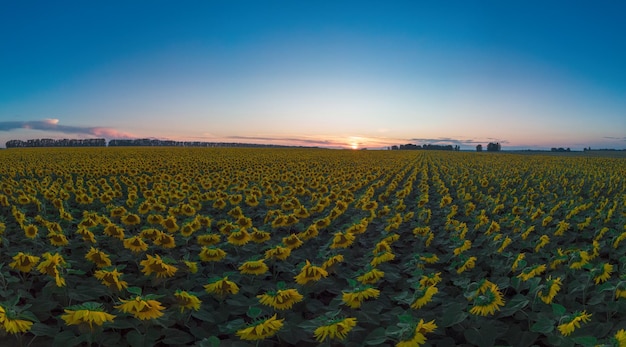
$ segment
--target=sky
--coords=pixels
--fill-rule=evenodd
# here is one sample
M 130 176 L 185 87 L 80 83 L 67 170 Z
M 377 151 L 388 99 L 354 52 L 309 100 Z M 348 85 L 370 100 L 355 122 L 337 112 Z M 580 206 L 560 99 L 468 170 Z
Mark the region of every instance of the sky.
M 351 148 L 381 148 L 402 144 L 450 144 L 473 150 L 478 143 L 500 142 L 502 149 L 599 148 L 626 149 L 626 3 L 621 1 L 406 1 L 168 1 L 0 1 L 0 148 L 10 139 L 60 138 L 152 138 L 185 141 L 230 142 Z

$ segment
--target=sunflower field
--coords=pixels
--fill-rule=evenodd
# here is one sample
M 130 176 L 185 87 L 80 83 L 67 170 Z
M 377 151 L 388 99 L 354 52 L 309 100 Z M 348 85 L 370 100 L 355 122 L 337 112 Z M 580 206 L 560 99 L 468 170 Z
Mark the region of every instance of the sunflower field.
M 310 149 L 162 148 L 99 148 L 13 149 L 0 152 L 0 345 L 33 346 L 337 346 L 626 346 L 626 159 L 615 158 L 424 151 L 358 151 Z

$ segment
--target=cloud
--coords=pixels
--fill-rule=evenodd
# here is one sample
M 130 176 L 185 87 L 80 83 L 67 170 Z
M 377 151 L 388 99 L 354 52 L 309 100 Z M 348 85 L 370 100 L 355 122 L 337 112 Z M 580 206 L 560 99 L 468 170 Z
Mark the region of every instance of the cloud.
M 459 139 L 443 137 L 438 138 L 415 138 L 408 140 L 420 144 L 440 144 L 445 145 L 452 144 L 450 145 L 468 146 L 472 146 L 478 144 L 483 144 L 491 142 L 498 142 L 502 144 L 505 144 L 509 142 L 506 140 L 491 138 L 485 140 L 467 139 Z
M 0 131 L 9 131 L 23 129 L 27 129 L 57 132 L 68 134 L 90 135 L 100 137 L 121 139 L 136 138 L 137 136 L 111 128 L 103 127 L 82 127 L 76 126 L 60 125 L 58 119 L 43 119 L 45 120 L 27 121 L 0 121 Z
M 274 137 L 252 136 L 228 136 L 227 139 L 237 140 L 237 142 L 242 141 L 253 141 L 272 142 L 274 143 L 279 142 L 279 144 L 285 143 L 291 145 L 295 144 L 305 146 L 321 146 L 325 147 L 332 146 L 342 146 L 346 144 L 342 143 L 338 143 L 334 141 L 329 140 L 317 139 L 295 138 L 283 137 Z
M 605 136 L 602 138 L 613 140 L 617 140 L 626 141 L 626 137 L 617 137 L 609 136 Z

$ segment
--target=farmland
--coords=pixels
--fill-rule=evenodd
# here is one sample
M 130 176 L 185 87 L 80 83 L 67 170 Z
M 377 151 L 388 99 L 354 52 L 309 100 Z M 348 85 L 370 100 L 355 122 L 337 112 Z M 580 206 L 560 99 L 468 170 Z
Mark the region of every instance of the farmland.
M 405 346 L 433 345 L 522 346 L 626 345 L 626 162 L 623 158 L 421 151 L 348 151 L 313 149 L 173 148 L 42 148 L 0 150 L 0 340 L 3 344 L 75 346 L 80 345 L 124 346 L 185 345 L 212 346 L 344 345 Z

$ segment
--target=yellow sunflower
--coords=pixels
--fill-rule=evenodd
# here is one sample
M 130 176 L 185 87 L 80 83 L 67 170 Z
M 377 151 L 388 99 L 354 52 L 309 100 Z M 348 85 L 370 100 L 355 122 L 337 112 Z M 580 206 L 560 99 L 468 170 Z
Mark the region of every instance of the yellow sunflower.
M 146 255 L 147 259 L 141 261 L 140 264 L 144 268 L 141 270 L 147 277 L 154 272 L 158 278 L 173 277 L 178 270 L 174 265 L 170 265 L 163 261 L 159 255 L 154 256 Z
M 228 276 L 210 283 L 204 286 L 205 290 L 210 294 L 214 294 L 220 296 L 224 296 L 228 294 L 236 294 L 239 292 L 239 288 L 236 283 L 228 280 Z
M 91 247 L 89 252 L 85 255 L 85 259 L 86 259 L 95 264 L 98 268 L 102 268 L 106 267 L 111 266 L 112 263 L 109 256 L 105 253 L 93 247 Z
M 94 325 L 101 326 L 105 323 L 112 322 L 116 316 L 103 311 L 102 305 L 98 303 L 89 302 L 64 309 L 65 314 L 61 315 L 61 318 L 65 321 L 66 325 L 88 325 L 91 330 L 93 331 Z
M 146 320 L 155 319 L 162 316 L 165 309 L 158 300 L 145 299 L 138 295 L 135 298 L 127 300 L 120 299 L 121 303 L 122 304 L 113 306 L 122 312 L 132 314 L 136 318 L 142 320 Z
M 259 298 L 260 303 L 271 307 L 275 309 L 280 310 L 290 309 L 294 304 L 299 302 L 303 300 L 303 296 L 295 289 L 284 289 L 273 292 L 267 292 L 256 297 Z
M 242 274 L 261 275 L 266 273 L 269 269 L 267 265 L 265 264 L 263 259 L 259 260 L 253 260 L 244 262 L 238 269 L 239 269 Z
M 120 291 L 128 287 L 128 282 L 120 280 L 122 273 L 118 272 L 116 268 L 112 270 L 99 270 L 95 271 L 94 276 L 101 281 L 101 283 L 105 285 L 110 288 Z
M 243 329 L 238 330 L 235 335 L 239 336 L 241 340 L 262 340 L 266 338 L 274 336 L 278 331 L 282 328 L 284 319 L 277 319 L 277 315 L 275 313 L 272 317 L 265 319 L 260 320 Z
M 180 309 L 181 313 L 186 310 L 193 310 L 197 311 L 200 309 L 201 301 L 196 295 L 183 291 L 177 290 L 174 295 L 178 302 Z
M 323 277 L 328 277 L 328 272 L 322 268 L 317 266 L 312 265 L 307 259 L 306 263 L 301 270 L 299 274 L 294 277 L 297 283 L 301 285 L 304 285 L 310 282 L 315 282 L 319 281 Z
M 346 338 L 348 333 L 356 326 L 357 322 L 357 318 L 344 318 L 342 319 L 332 320 L 329 324 L 321 326 L 315 329 L 314 336 L 318 342 L 323 342 L 326 338 L 333 339 L 337 339 L 342 340 Z
M 40 259 L 40 257 L 31 255 L 31 254 L 20 252 L 13 257 L 14 261 L 9 264 L 10 267 L 19 271 L 27 273 L 31 271 L 35 265 L 36 266 Z

